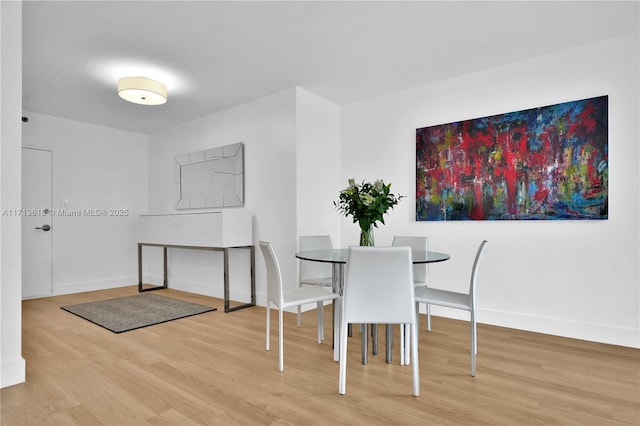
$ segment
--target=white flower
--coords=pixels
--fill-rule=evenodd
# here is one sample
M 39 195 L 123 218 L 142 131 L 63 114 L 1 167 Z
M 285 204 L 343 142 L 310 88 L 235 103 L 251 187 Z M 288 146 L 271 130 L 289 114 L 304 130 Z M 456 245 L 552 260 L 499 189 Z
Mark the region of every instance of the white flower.
M 374 197 L 370 194 L 368 193 L 366 193 L 361 195 L 361 200 L 363 205 L 367 206 L 371 205 L 374 201 L 375 200 Z

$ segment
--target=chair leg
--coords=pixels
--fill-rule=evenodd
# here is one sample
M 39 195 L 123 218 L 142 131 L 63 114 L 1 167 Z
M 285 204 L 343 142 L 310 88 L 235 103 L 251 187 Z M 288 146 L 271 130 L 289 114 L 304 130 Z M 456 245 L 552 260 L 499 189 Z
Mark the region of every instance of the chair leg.
M 317 310 L 318 342 L 319 344 L 322 343 L 324 336 L 323 312 L 323 302 L 318 302 L 317 305 Z
M 475 313 L 472 309 L 471 314 L 471 319 L 470 324 L 471 330 L 471 376 L 475 378 L 476 372 L 476 365 L 477 343 L 477 333 Z
M 279 308 L 279 372 L 283 372 L 284 367 L 283 356 L 283 310 Z
M 360 325 L 361 329 L 361 348 L 362 364 L 368 364 L 368 325 L 366 324 L 362 324 Z
M 417 320 L 412 324 L 407 324 L 406 327 L 410 327 L 411 335 L 411 349 L 413 361 L 412 365 L 413 385 L 413 396 L 419 396 L 420 392 L 420 378 L 419 373 L 418 350 L 418 325 Z
M 400 328 L 399 332 L 400 336 L 400 365 L 405 365 L 405 332 L 404 332 L 406 325 L 404 324 L 400 324 Z
M 404 351 L 405 356 L 404 365 L 409 365 L 411 364 L 410 357 L 411 335 L 411 330 L 409 325 L 405 325 L 404 332 L 405 335 L 404 340 L 407 346 Z M 419 325 L 416 318 L 416 327 L 419 327 Z
M 346 374 L 347 352 L 347 324 L 342 320 L 340 332 L 339 354 L 339 394 L 345 395 L 346 391 Z
M 338 299 L 334 300 L 332 309 L 333 311 L 333 317 L 332 321 L 333 325 L 332 337 L 334 357 L 334 361 L 339 361 L 340 347 L 340 331 L 342 326 L 341 321 L 341 308 L 342 310 L 341 301 Z
M 267 302 L 266 313 L 266 350 L 269 351 L 270 349 L 270 302 Z
M 427 331 L 431 331 L 431 306 L 430 304 L 426 304 L 426 308 L 427 324 Z

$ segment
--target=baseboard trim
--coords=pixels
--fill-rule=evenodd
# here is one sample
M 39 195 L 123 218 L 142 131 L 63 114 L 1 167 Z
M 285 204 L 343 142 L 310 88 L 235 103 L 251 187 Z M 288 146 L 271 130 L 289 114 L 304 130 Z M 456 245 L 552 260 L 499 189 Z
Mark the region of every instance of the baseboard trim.
M 640 348 L 640 329 L 628 328 L 590 322 L 569 320 L 561 318 L 546 317 L 499 310 L 485 309 L 478 309 L 477 315 L 479 323 L 540 333 L 601 343 L 636 348 Z M 436 306 L 432 306 L 431 311 L 433 315 L 469 321 L 468 312 Z M 424 305 L 421 305 L 421 313 L 425 312 Z
M 589 341 L 635 348 L 640 348 L 640 328 L 627 328 L 605 324 L 526 314 L 509 311 L 478 308 L 478 322 L 485 324 Z M 60 295 L 135 285 L 138 280 L 137 275 L 119 278 L 87 282 L 59 284 L 55 286 L 53 295 Z M 223 299 L 224 291 L 222 285 L 203 283 L 177 279 L 169 277 L 170 287 L 174 289 Z M 463 311 L 436 306 L 432 306 L 432 315 L 469 321 L 469 314 Z M 248 284 L 245 288 L 235 288 L 232 283 L 230 291 L 230 298 L 233 302 L 246 303 L 250 300 L 250 290 Z M 145 277 L 145 282 L 162 284 L 162 276 L 150 275 Z M 266 306 L 266 299 L 265 295 L 257 294 L 257 305 Z M 303 311 L 314 309 L 315 305 L 303 306 Z M 423 304 L 420 312 L 425 313 Z
M 128 276 L 126 277 L 121 277 L 103 280 L 89 281 L 85 281 L 74 283 L 63 283 L 54 285 L 53 296 L 78 293 L 90 291 L 101 290 L 137 285 L 138 281 L 138 276 Z
M 20 358 L 9 362 L 2 363 L 0 370 L 0 388 L 3 388 L 26 382 L 26 362 L 24 358 Z

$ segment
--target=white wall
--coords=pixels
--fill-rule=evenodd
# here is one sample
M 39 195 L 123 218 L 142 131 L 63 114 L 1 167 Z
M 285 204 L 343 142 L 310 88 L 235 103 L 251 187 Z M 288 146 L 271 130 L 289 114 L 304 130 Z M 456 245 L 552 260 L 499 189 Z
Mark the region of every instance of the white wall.
M 22 36 L 22 2 L 0 2 L 0 164 L 0 210 L 21 208 L 21 138 L 22 58 L 21 54 Z M 20 216 L 2 215 L 0 221 L 0 388 L 24 382 L 26 365 L 22 357 L 21 338 L 21 237 Z
M 340 107 L 308 91 L 296 88 L 296 147 L 297 225 L 298 235 L 330 235 L 335 246 L 339 246 L 340 238 L 340 219 L 333 204 L 340 190 L 347 186 L 340 181 Z
M 52 218 L 53 234 L 53 294 L 64 294 L 137 284 L 137 230 L 138 216 L 147 210 L 147 136 L 106 127 L 29 112 L 24 112 L 30 121 L 23 125 L 23 146 L 49 148 L 53 153 L 53 211 L 60 210 L 80 216 L 56 216 Z M 107 216 L 91 216 L 84 210 L 107 210 Z
M 480 322 L 640 348 L 639 241 L 639 135 L 638 34 L 602 41 L 351 105 L 342 109 L 342 178 L 370 179 L 381 178 L 393 183 L 394 191 L 407 195 L 390 215 L 386 226 L 376 232 L 376 244 L 389 243 L 395 234 L 422 234 L 430 236 L 430 249 L 452 254 L 451 261 L 429 267 L 434 287 L 443 286 L 450 280 L 461 292 L 467 286 L 473 254 L 482 238 L 490 243 L 482 268 L 478 304 Z M 415 129 L 433 125 L 592 97 L 609 94 L 609 219 L 604 221 L 415 222 Z M 345 219 L 342 226 L 343 246 L 357 241 L 357 227 Z M 463 318 L 468 318 L 453 311 L 434 309 L 434 313 Z
M 256 247 L 256 272 L 257 302 L 263 306 L 266 302 L 265 271 L 263 258 L 257 247 L 258 240 L 266 240 L 272 243 L 279 259 L 284 281 L 295 287 L 296 264 L 294 255 L 296 248 L 296 148 L 295 144 L 296 90 L 293 88 L 199 119 L 176 126 L 168 130 L 149 136 L 149 213 L 177 212 L 174 207 L 177 200 L 173 184 L 173 163 L 176 156 L 187 153 L 239 142 L 245 143 L 245 205 L 237 208 L 250 211 L 254 216 L 254 243 Z M 169 256 L 169 285 L 174 288 L 197 292 L 222 298 L 222 270 L 221 255 L 216 253 L 174 249 Z M 235 301 L 248 301 L 248 258 L 244 252 L 239 251 L 231 256 L 230 275 L 231 299 Z M 157 261 L 145 262 L 145 267 L 160 271 L 159 253 L 154 256 Z M 204 209 L 188 211 L 208 211 Z

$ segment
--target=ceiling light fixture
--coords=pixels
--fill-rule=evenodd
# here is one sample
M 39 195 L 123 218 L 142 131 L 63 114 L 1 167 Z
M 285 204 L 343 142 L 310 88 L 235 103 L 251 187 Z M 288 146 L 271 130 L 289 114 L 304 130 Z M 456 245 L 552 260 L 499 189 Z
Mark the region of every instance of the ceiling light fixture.
M 118 95 L 125 100 L 135 103 L 145 105 L 160 105 L 166 103 L 167 99 L 167 89 L 165 85 L 157 81 L 142 77 L 123 77 L 118 80 Z

